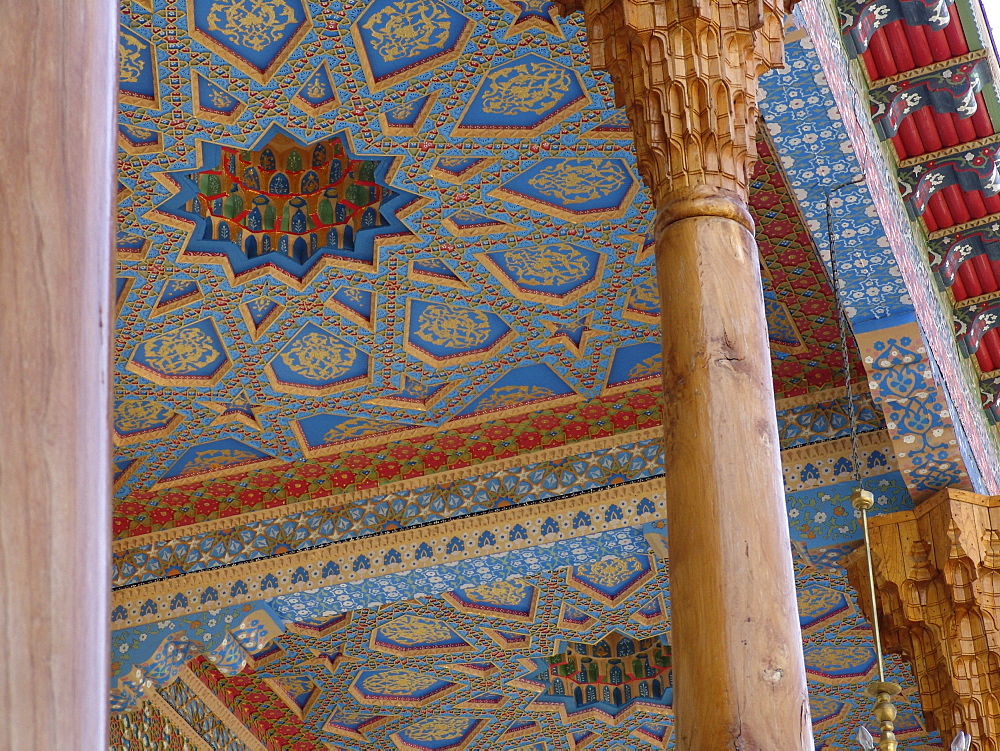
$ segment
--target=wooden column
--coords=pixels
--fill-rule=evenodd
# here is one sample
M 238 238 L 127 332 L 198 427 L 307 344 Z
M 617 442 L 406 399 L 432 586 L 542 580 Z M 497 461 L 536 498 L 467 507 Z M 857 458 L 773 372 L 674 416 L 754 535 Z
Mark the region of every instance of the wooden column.
M 0 214 L 4 217 L 0 255 L 0 749 L 25 750 L 93 751 L 106 748 L 109 643 L 108 635 L 110 495 L 109 366 L 113 190 L 116 3 L 109 0 L 0 0 L 4 28 L 0 36 L 0 72 L 6 84 L 0 105 Z
M 566 0 L 563 9 L 584 11 L 594 66 L 612 74 L 618 104 L 627 110 L 634 134 L 639 169 L 657 207 L 656 252 L 663 327 L 666 475 L 674 678 L 675 743 L 680 751 L 806 751 L 813 747 L 784 496 L 767 333 L 753 223 L 746 207 L 748 178 L 755 153 L 757 76 L 781 63 L 784 5 L 778 0 Z
M 727 191 L 704 187 L 679 191 L 662 207 L 657 219 L 656 257 L 663 319 L 665 455 L 676 737 L 680 749 L 800 750 L 813 748 L 781 468 L 772 380 L 756 243 L 751 233 L 752 221 L 739 197 Z

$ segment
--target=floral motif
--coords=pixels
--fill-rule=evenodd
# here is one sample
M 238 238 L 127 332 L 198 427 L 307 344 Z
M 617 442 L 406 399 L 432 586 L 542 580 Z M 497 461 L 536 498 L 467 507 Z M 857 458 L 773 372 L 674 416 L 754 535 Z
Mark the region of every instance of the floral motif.
M 434 304 L 426 307 L 419 317 L 414 335 L 434 345 L 452 348 L 467 348 L 479 345 L 486 341 L 490 333 L 489 318 L 480 311 L 440 304 Z
M 570 92 L 573 79 L 570 71 L 562 66 L 546 61 L 524 63 L 520 65 L 504 67 L 487 75 L 483 86 L 482 107 L 485 112 L 505 115 L 532 113 L 541 114 L 554 107 Z
M 374 13 L 364 24 L 364 28 L 370 33 L 369 40 L 375 51 L 386 61 L 394 61 L 408 58 L 439 47 L 447 41 L 451 31 L 452 20 L 446 8 L 434 2 L 403 0 L 397 0 Z
M 621 188 L 625 183 L 627 176 L 623 167 L 617 161 L 596 159 L 566 159 L 543 167 L 527 182 L 543 195 L 559 199 L 568 204 L 586 203 L 606 196 Z
M 518 282 L 530 285 L 562 285 L 586 278 L 592 269 L 592 263 L 584 254 L 570 245 L 562 243 L 517 249 L 507 252 L 504 256 L 506 267 Z
M 394 643 L 409 646 L 431 644 L 454 639 L 455 635 L 451 628 L 444 623 L 435 619 L 410 615 L 404 615 L 378 628 L 379 636 Z
M 457 739 L 467 732 L 473 721 L 468 718 L 436 715 L 419 721 L 405 730 L 405 734 L 409 739 L 425 741 L 443 741 Z
M 462 594 L 468 599 L 474 602 L 514 606 L 521 603 L 530 587 L 523 582 L 507 581 L 498 581 L 484 584 L 462 590 Z
M 599 586 L 606 588 L 617 587 L 635 574 L 642 570 L 642 565 L 639 559 L 634 557 L 613 558 L 578 567 L 577 574 Z
M 146 343 L 143 348 L 146 364 L 161 373 L 169 375 L 185 374 L 209 365 L 219 357 L 220 353 L 209 335 L 200 329 L 189 327 L 173 334 L 156 338 Z
M 258 52 L 281 40 L 284 31 L 298 20 L 294 10 L 285 0 L 219 0 L 212 5 L 207 17 L 208 29 L 220 33 L 234 44 Z
M 435 676 L 405 669 L 391 669 L 373 673 L 364 677 L 360 684 L 360 688 L 367 692 L 386 695 L 411 695 L 432 688 L 441 681 Z
M 316 381 L 328 381 L 343 375 L 354 365 L 356 354 L 354 349 L 340 342 L 332 336 L 313 331 L 292 342 L 280 356 L 283 363 L 297 375 Z
M 122 35 L 119 40 L 119 74 L 122 81 L 128 83 L 138 83 L 146 65 L 143 55 L 143 50 L 140 43 L 136 38 L 126 35 Z

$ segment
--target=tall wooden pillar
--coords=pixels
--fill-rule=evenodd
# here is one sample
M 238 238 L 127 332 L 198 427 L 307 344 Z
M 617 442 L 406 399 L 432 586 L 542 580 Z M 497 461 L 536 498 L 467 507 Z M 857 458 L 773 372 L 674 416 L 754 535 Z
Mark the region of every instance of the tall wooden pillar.
M 0 214 L 4 218 L 0 241 L 0 749 L 49 749 L 91 751 L 106 748 L 109 643 L 108 632 L 110 496 L 109 367 L 113 190 L 116 3 L 109 0 L 1 0 L 0 72 L 6 84 L 0 102 Z
M 753 222 L 746 208 L 749 170 L 755 154 L 757 76 L 781 62 L 784 7 L 772 0 L 575 0 L 564 8 L 584 10 L 594 66 L 611 72 L 617 100 L 628 111 L 634 135 L 639 168 L 657 206 L 656 253 L 663 326 L 664 421 L 674 678 L 675 741 L 681 751 L 804 751 L 813 747 L 781 470 L 767 332 Z

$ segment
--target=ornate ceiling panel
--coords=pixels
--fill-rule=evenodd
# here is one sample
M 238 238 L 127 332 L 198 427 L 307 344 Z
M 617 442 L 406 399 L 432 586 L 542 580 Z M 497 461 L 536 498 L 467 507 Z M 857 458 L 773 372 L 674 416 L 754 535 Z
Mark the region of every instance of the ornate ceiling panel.
M 439 596 L 399 602 L 335 615 L 329 602 L 309 593 L 276 598 L 268 608 L 274 619 L 260 611 L 248 619 L 259 624 L 284 621 L 284 633 L 257 631 L 251 644 L 234 610 L 218 613 L 245 647 L 250 660 L 238 675 L 211 650 L 181 669 L 163 652 L 162 668 L 175 676 L 172 683 L 155 691 L 151 704 L 194 730 L 188 737 L 218 739 L 230 748 L 339 749 L 414 749 L 477 748 L 575 751 L 582 748 L 631 750 L 672 747 L 670 623 L 666 564 L 645 554 L 602 557 L 591 563 L 456 589 Z M 871 635 L 857 608 L 842 570 L 798 560 L 799 609 L 818 749 L 846 748 L 870 711 L 864 687 L 876 671 Z M 148 711 L 131 722 L 119 715 L 112 725 L 114 747 L 122 748 L 126 737 L 155 737 L 162 716 Z M 936 743 L 937 735 L 923 730 L 916 701 L 901 701 L 896 733 L 910 744 Z M 895 658 L 887 661 L 889 677 L 909 684 L 908 670 Z
M 157 1 L 124 9 L 121 127 L 121 182 L 116 369 L 116 535 L 133 536 L 515 456 L 658 424 L 658 304 L 647 227 L 651 209 L 635 173 L 631 139 L 604 75 L 588 70 L 579 18 L 552 19 L 552 3 L 481 5 L 410 0 L 365 5 L 276 0 L 249 5 L 228 0 Z M 841 364 L 829 287 L 769 145 L 762 143 L 752 202 L 759 227 L 777 392 L 791 397 L 839 385 Z M 400 36 L 402 18 L 420 32 Z M 800 424 L 794 441 L 810 440 Z

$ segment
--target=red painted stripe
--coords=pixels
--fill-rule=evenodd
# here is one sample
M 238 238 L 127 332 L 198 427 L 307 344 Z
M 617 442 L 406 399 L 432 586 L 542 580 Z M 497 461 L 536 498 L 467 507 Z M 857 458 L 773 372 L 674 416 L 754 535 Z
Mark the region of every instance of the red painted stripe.
M 869 44 L 868 54 L 870 55 L 877 70 L 877 78 L 881 78 L 894 75 L 899 72 L 890 47 L 885 37 L 883 29 L 879 29 L 872 38 Z
M 989 213 L 996 213 L 1000 212 L 1000 196 L 984 197 L 984 203 Z
M 972 265 L 975 273 L 980 283 L 984 293 L 996 292 L 1000 288 L 988 258 L 985 256 L 976 256 L 970 260 L 970 265 Z
M 958 275 L 962 281 L 966 297 L 975 297 L 982 294 L 982 288 L 972 268 L 969 263 L 965 263 L 959 268 Z
M 861 58 L 864 62 L 869 80 L 874 81 L 880 77 L 879 71 L 870 49 L 865 51 L 861 56 Z
M 951 288 L 955 297 L 956 301 L 961 301 L 969 298 L 969 296 L 962 280 L 960 274 L 956 274 L 955 280 L 953 282 Z
M 953 56 L 951 48 L 947 36 L 943 30 L 931 30 L 927 27 L 922 27 L 924 31 L 928 46 L 935 61 L 941 61 L 946 60 Z
M 928 211 L 932 213 L 936 225 L 938 229 L 954 226 L 956 223 L 953 219 L 949 206 L 942 192 L 938 191 L 928 200 Z
M 975 124 L 972 118 L 960 118 L 952 115 L 954 126 L 961 143 L 966 143 L 975 140 L 980 137 L 977 133 Z
M 918 67 L 915 61 L 904 30 L 905 24 L 901 21 L 896 21 L 884 27 L 887 42 L 892 52 L 894 62 L 900 72 L 908 71 Z
M 953 5 L 949 10 L 951 14 L 951 22 L 943 31 L 948 40 L 952 56 L 957 56 L 967 54 L 969 50 L 967 41 L 956 9 Z
M 899 131 L 899 136 L 905 145 L 906 158 L 918 156 L 927 153 L 928 150 L 924 144 L 919 131 L 912 118 L 908 115 L 901 124 Z
M 909 154 L 905 144 L 905 142 L 901 134 L 897 133 L 891 140 L 896 151 L 898 159 L 901 160 L 908 158 Z
M 924 144 L 929 153 L 943 148 L 943 144 L 937 129 L 932 110 L 927 106 L 911 114 L 910 118 L 914 119 L 916 127 L 919 129 Z
M 939 193 L 943 194 L 952 216 L 953 221 L 951 226 L 955 224 L 960 224 L 969 221 L 972 217 L 971 212 L 966 200 L 963 192 L 958 185 L 953 184 L 946 187 Z
M 917 26 L 903 25 L 903 29 L 916 67 L 922 67 L 930 64 L 935 61 L 925 34 L 923 26 Z
M 973 218 L 978 219 L 990 213 L 986 207 L 982 191 L 963 192 L 966 205 Z
M 956 118 L 953 114 L 939 113 L 935 111 L 933 115 L 936 129 L 940 136 L 943 143 L 946 147 L 954 146 L 962 142 L 956 130 L 955 124 Z
M 982 93 L 976 94 L 977 107 L 977 111 L 970 119 L 975 127 L 977 137 L 981 138 L 993 135 L 995 131 L 986 106 Z
M 1000 333 L 996 329 L 992 329 L 984 334 L 976 354 L 980 367 L 984 373 L 995 370 L 1000 359 Z

